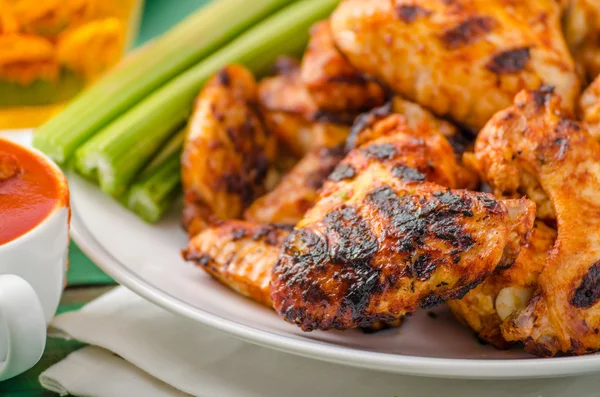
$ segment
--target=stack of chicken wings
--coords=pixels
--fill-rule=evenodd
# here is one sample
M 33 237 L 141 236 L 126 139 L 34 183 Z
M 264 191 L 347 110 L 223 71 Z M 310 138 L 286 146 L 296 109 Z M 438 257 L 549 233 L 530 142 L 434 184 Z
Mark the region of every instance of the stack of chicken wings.
M 589 0 L 343 0 L 329 19 L 313 26 L 306 51 L 300 61 L 284 56 L 274 66 L 274 74 L 259 81 L 241 65 L 229 65 L 216 74 L 199 94 L 189 126 L 182 161 L 185 202 L 183 222 L 191 238 L 183 256 L 238 293 L 274 309 L 279 316 L 305 330 L 399 327 L 403 318 L 420 309 L 447 303 L 457 318 L 475 331 L 479 338 L 501 349 L 519 343 L 531 354 L 547 357 L 563 354 L 582 354 L 600 350 L 600 143 L 600 77 L 594 81 L 600 70 L 600 2 Z

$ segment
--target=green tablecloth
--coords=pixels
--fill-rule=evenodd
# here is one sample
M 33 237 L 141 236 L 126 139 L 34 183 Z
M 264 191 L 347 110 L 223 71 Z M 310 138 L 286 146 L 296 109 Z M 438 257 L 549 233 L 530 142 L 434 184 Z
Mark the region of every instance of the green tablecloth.
M 42 389 L 38 381 L 39 374 L 53 364 L 61 360 L 73 351 L 80 348 L 84 345 L 76 341 L 66 341 L 61 339 L 49 338 L 44 355 L 39 363 L 26 373 L 5 382 L 0 382 L 0 397 L 48 397 L 56 395 Z M 210 2 L 212 0 L 146 0 L 139 34 L 135 44 L 139 45 L 154 37 L 163 33 L 171 26 L 199 7 Z M 69 256 L 70 262 L 70 268 L 67 276 L 69 289 L 103 285 L 112 285 L 116 283 L 101 270 L 77 247 L 75 243 L 71 243 Z M 59 307 L 58 313 L 78 309 L 94 297 L 94 294 L 88 294 L 84 292 L 76 294 L 76 298 L 70 300 Z
M 74 242 L 71 242 L 69 252 L 70 267 L 67 276 L 67 285 L 70 286 L 98 285 L 107 284 L 112 284 L 115 282 L 100 269 L 84 254 Z

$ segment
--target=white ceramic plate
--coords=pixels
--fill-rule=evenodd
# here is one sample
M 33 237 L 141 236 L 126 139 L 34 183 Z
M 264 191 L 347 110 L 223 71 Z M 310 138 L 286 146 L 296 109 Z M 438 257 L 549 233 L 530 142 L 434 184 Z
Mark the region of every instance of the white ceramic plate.
M 561 376 L 600 372 L 600 355 L 543 359 L 533 357 L 517 349 L 502 351 L 480 344 L 470 330 L 457 323 L 445 307 L 430 311 L 422 311 L 409 318 L 401 328 L 383 331 L 375 334 L 365 334 L 359 331 L 305 333 L 295 326 L 285 323 L 274 312 L 236 294 L 212 279 L 201 270 L 182 260 L 179 253 L 186 243 L 186 237 L 179 224 L 179 210 L 175 210 L 159 224 L 150 226 L 137 218 L 88 182 L 74 175 L 69 175 L 73 210 L 72 235 L 82 250 L 106 272 L 121 283 L 145 298 L 169 310 L 253 343 L 298 355 L 347 365 L 397 373 L 441 377 L 466 378 L 524 378 Z M 11 137 L 27 141 L 27 135 L 12 133 Z

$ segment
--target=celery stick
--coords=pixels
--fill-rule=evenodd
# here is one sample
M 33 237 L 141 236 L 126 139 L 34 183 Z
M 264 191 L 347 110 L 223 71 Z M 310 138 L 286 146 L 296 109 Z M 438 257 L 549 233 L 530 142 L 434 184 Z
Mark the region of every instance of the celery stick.
M 180 154 L 184 143 L 187 132 L 187 126 L 184 126 L 176 133 L 170 138 L 168 142 L 161 150 L 158 155 L 153 158 L 150 163 L 146 166 L 138 178 L 137 176 L 136 179 L 142 179 L 153 172 L 156 168 L 160 166 L 174 153 Z
M 218 0 L 198 11 L 161 37 L 138 50 L 116 67 L 104 77 L 78 96 L 58 115 L 39 128 L 34 137 L 34 145 L 59 163 L 65 163 L 78 147 L 104 127 L 152 92 L 205 57 L 219 48 L 262 19 L 285 6 L 294 0 L 253 0 L 250 5 L 247 0 Z
M 101 189 L 112 196 L 119 197 L 153 155 L 167 139 L 170 133 L 190 111 L 195 97 L 207 79 L 225 65 L 236 63 L 244 64 L 256 73 L 262 73 L 280 55 L 300 52 L 307 42 L 309 28 L 316 21 L 327 17 L 337 4 L 337 0 L 303 0 L 289 6 L 259 24 L 223 48 L 155 92 L 101 131 L 76 151 L 75 158 L 75 166 L 79 172 L 90 177 L 97 177 Z
M 184 123 L 188 115 L 188 109 L 181 108 L 169 114 L 159 122 L 155 124 L 150 118 L 134 120 L 125 118 L 120 118 L 81 147 L 75 152 L 74 165 L 78 172 L 89 179 L 100 182 L 101 189 L 118 198 L 133 180 L 136 174 L 148 163 L 177 127 Z M 127 132 L 141 130 L 143 135 L 135 135 Z M 121 128 L 125 133 L 120 133 L 114 126 Z M 117 179 L 122 175 L 128 175 L 124 178 Z
M 138 182 L 133 185 L 128 192 L 126 198 L 126 204 L 129 209 L 133 211 L 146 221 L 151 223 L 158 221 L 164 213 L 176 199 L 180 193 L 180 151 L 176 150 L 166 157 L 163 162 L 155 167 L 144 177 Z
M 165 212 L 180 193 L 180 156 L 187 131 L 187 127 L 183 127 L 170 138 L 168 142 L 146 167 L 137 179 L 138 180 L 129 190 L 122 201 L 124 205 L 136 213 L 143 219 L 150 223 L 158 221 L 163 214 Z

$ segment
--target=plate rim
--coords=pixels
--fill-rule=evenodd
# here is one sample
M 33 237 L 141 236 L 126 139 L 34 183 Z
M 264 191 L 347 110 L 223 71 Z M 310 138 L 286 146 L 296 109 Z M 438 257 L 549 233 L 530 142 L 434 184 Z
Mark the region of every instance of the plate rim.
M 517 359 L 469 359 L 430 357 L 394 354 L 356 349 L 313 340 L 298 340 L 284 335 L 255 328 L 202 310 L 186 302 L 155 286 L 138 276 L 116 258 L 100 243 L 78 215 L 78 209 L 72 204 L 71 235 L 82 251 L 110 276 L 124 286 L 145 299 L 171 312 L 219 330 L 239 339 L 261 346 L 304 357 L 353 367 L 400 374 L 430 377 L 464 379 L 509 379 L 540 378 L 581 375 L 600 372 L 600 355 L 592 355 L 572 357 Z

